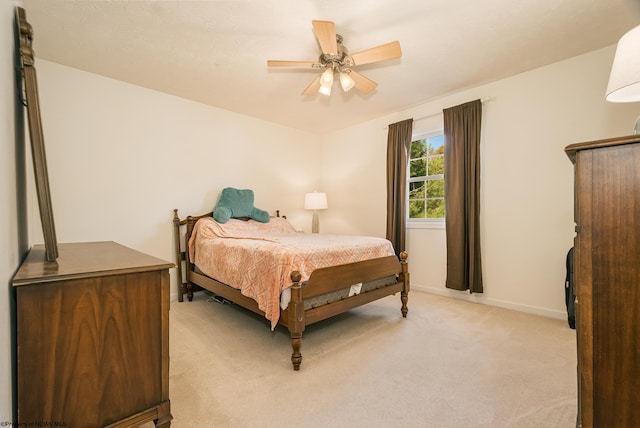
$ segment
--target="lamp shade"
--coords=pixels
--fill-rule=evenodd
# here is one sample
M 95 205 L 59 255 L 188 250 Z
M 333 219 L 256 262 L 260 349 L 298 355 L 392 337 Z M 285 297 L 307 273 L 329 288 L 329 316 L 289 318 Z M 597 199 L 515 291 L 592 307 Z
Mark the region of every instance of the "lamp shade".
M 331 86 L 327 86 L 321 85 L 318 91 L 319 93 L 323 95 L 330 96 L 331 94 Z
M 610 102 L 631 102 L 640 101 L 640 26 L 637 26 L 628 32 L 619 40 L 610 75 L 608 86 L 606 92 L 606 100 Z
M 322 74 L 320 80 L 320 84 L 319 93 L 329 96 L 331 94 L 331 90 L 333 83 L 334 76 L 334 72 L 332 68 L 327 68 Z
M 343 91 L 347 92 L 352 89 L 355 85 L 355 83 L 347 71 L 343 71 L 341 72 L 340 73 L 340 81 Z
M 322 192 L 314 192 L 305 194 L 305 201 L 304 208 L 307 209 L 312 210 L 327 209 L 328 207 L 326 193 Z
M 321 85 L 326 86 L 332 86 L 334 77 L 334 73 L 333 69 L 329 68 L 328 68 L 322 73 L 321 78 Z

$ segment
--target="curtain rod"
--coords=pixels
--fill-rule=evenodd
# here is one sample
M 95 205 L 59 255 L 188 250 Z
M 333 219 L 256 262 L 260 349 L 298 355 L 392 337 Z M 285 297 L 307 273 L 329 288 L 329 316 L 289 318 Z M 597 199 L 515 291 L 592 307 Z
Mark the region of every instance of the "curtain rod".
M 442 111 L 434 113 L 427 115 L 422 116 L 415 118 L 413 118 L 414 122 L 416 121 L 425 119 L 437 116 L 442 114 Z M 484 97 L 486 98 L 481 98 L 481 103 L 485 103 L 491 101 L 495 99 L 495 97 Z M 388 129 L 388 126 L 385 126 L 384 129 Z
M 428 115 L 422 116 L 415 118 L 413 118 L 414 121 L 421 120 L 437 116 L 438 115 L 442 114 L 442 111 L 435 113 L 433 113 Z M 486 97 L 481 99 L 481 103 L 485 103 L 490 101 L 494 99 L 494 97 Z

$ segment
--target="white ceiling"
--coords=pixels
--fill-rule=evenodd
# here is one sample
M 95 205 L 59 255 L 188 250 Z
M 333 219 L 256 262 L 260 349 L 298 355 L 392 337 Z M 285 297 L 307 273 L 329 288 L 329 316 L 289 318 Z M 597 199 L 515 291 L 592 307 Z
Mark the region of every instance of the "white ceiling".
M 613 44 L 627 31 L 640 23 L 640 0 L 315 0 L 212 0 L 208 1 L 46 0 L 23 0 L 28 22 L 33 25 L 36 62 L 40 58 L 280 124 L 320 134 L 382 116 L 443 95 L 496 80 Z M 266 59 L 297 60 L 317 60 L 320 51 L 310 23 L 315 19 L 334 21 L 350 53 L 396 40 L 401 43 L 403 58 L 356 68 L 380 86 L 367 96 L 352 90 L 344 94 L 336 82 L 332 96 L 301 97 L 301 93 L 317 74 L 315 70 L 267 69 Z

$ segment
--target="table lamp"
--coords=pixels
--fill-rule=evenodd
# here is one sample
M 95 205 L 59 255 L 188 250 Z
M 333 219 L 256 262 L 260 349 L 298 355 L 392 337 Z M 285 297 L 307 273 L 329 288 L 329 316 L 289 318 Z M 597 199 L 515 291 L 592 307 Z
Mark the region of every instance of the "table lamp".
M 314 192 L 305 194 L 305 201 L 304 208 L 308 210 L 313 210 L 312 229 L 312 233 L 319 233 L 319 221 L 318 210 L 327 209 L 328 207 L 326 193 L 322 192 Z

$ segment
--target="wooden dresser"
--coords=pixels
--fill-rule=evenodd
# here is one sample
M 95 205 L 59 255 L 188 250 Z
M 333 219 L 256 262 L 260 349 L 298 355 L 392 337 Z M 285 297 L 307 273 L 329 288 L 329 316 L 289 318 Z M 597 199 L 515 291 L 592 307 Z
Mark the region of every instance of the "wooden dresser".
M 585 427 L 640 427 L 640 136 L 631 136 L 571 145 L 564 149 L 575 166 L 575 219 L 576 225 L 575 252 L 576 319 L 578 359 L 578 425 Z
M 169 270 L 174 264 L 138 252 L 113 242 L 59 244 L 57 262 L 46 262 L 44 245 L 34 246 L 14 277 L 17 311 L 17 368 L 18 424 L 28 426 L 105 427 L 135 427 L 153 420 L 158 427 L 169 427 L 171 422 L 169 394 Z

